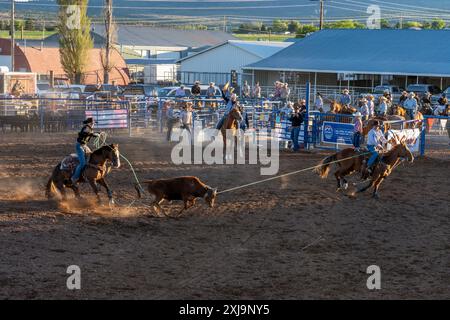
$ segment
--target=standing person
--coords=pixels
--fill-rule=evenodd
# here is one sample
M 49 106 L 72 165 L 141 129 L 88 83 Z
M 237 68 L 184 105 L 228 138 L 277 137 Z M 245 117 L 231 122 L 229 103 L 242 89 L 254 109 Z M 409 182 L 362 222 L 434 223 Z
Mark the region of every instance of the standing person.
M 100 133 L 95 133 L 93 130 L 95 123 L 94 119 L 91 117 L 83 121 L 83 126 L 78 135 L 76 146 L 76 153 L 78 157 L 79 163 L 75 170 L 75 171 L 71 179 L 72 185 L 77 183 L 86 164 L 86 154 L 92 152 L 87 145 L 92 137 L 98 137 Z
M 360 109 L 359 111 L 361 115 L 364 120 L 364 121 L 368 120 L 368 119 L 370 115 L 370 110 L 368 106 L 368 101 L 366 98 L 362 98 L 360 102 Z
M 379 113 L 380 114 L 378 115 L 383 117 L 387 115 L 388 105 L 387 106 L 388 100 L 386 97 L 383 96 L 381 97 L 380 98 Z
M 367 171 L 369 175 L 371 175 L 373 170 L 373 168 L 372 167 L 379 155 L 377 149 L 383 150 L 383 145 L 387 142 L 380 128 L 380 122 L 376 120 L 375 119 L 373 126 L 373 127 L 369 132 L 368 134 L 367 147 L 371 154 L 367 164 Z
M 369 112 L 368 113 L 369 118 L 373 118 L 375 115 L 375 106 L 374 99 L 373 95 L 369 94 L 367 97 L 367 104 Z
M 169 141 L 171 140 L 171 136 L 173 129 L 173 127 L 177 125 L 179 122 L 179 115 L 175 114 L 174 105 L 175 105 L 173 101 L 172 100 L 168 106 L 166 113 L 167 123 L 167 141 Z
M 242 90 L 242 94 L 245 99 L 246 99 L 250 98 L 251 94 L 251 90 L 250 86 L 247 81 L 244 81 L 243 87 Z
M 407 113 L 410 120 L 414 120 L 418 107 L 418 102 L 417 102 L 415 94 L 412 92 L 411 92 L 408 97 L 409 98 L 405 100 L 404 105 L 403 105 Z
M 352 99 L 348 89 L 344 89 L 339 101 L 342 106 L 350 106 L 352 102 Z
M 355 146 L 355 150 L 359 151 L 362 133 L 363 133 L 363 129 L 362 116 L 360 112 L 356 112 L 356 113 L 352 115 L 355 117 L 354 122 L 353 143 L 354 148 Z
M 256 99 L 260 99 L 261 97 L 261 90 L 260 83 L 258 82 L 256 82 L 255 87 L 253 89 L 253 98 Z
M 215 84 L 214 82 L 210 82 L 209 86 L 206 91 L 206 96 L 209 101 L 208 100 L 208 105 L 213 108 L 215 108 L 216 107 L 216 103 L 213 101 L 211 100 L 215 100 L 216 96 L 216 91 Z
M 289 88 L 287 83 L 283 83 L 281 87 L 280 94 L 281 101 L 283 105 L 287 103 L 289 99 L 290 93 L 290 88 Z
M 201 107 L 201 98 L 200 100 L 201 94 L 200 81 L 195 81 L 194 85 L 192 86 L 191 91 L 192 94 L 194 99 L 194 103 L 197 107 Z
M 181 98 L 185 98 L 186 96 L 185 87 L 186 86 L 182 85 L 176 90 L 175 95 L 175 97 L 181 99 Z
M 278 81 L 277 82 L 276 80 L 275 85 L 273 96 L 273 100 L 277 100 L 280 99 L 281 95 L 281 87 L 282 83 Z
M 300 149 L 299 144 L 299 140 L 298 142 L 301 126 L 304 120 L 303 114 L 300 111 L 300 110 L 299 106 L 294 106 L 294 111 L 289 118 L 291 122 L 291 138 L 293 145 L 293 151 L 296 152 Z
M 180 115 L 181 116 L 182 126 L 181 128 L 187 130 L 190 136 L 192 135 L 192 125 L 193 121 L 192 112 L 192 106 L 193 106 L 192 102 L 186 102 L 184 106 L 182 111 Z
M 315 105 L 315 110 L 317 110 L 321 112 L 324 112 L 323 105 L 324 107 L 323 99 L 322 95 L 318 92 L 317 91 Z

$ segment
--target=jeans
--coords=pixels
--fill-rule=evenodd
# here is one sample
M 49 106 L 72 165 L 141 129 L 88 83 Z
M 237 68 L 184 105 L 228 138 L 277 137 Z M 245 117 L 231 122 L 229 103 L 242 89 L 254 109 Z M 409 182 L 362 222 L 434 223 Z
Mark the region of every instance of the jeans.
M 414 120 L 415 114 L 415 110 L 411 109 L 406 109 L 406 112 L 408 116 L 410 119 L 410 120 Z
M 353 137 L 353 145 L 355 148 L 359 148 L 360 147 L 361 137 L 361 133 L 359 132 L 354 132 Z
M 291 132 L 291 139 L 293 143 L 293 149 L 294 151 L 298 151 L 300 149 L 299 144 L 298 138 L 299 140 L 300 127 L 292 127 Z
M 221 117 L 216 126 L 216 129 L 219 130 L 220 130 L 223 125 L 223 124 L 225 120 L 225 115 L 222 117 Z
M 367 145 L 368 150 L 371 152 L 371 157 L 369 159 L 367 166 L 369 169 L 372 166 L 378 157 L 378 153 L 374 145 Z
M 78 157 L 79 161 L 79 163 L 72 178 L 72 179 L 74 182 L 78 180 L 80 178 L 81 174 L 82 171 L 86 164 L 85 153 L 83 146 L 79 143 L 77 141 L 76 148 L 76 153 Z

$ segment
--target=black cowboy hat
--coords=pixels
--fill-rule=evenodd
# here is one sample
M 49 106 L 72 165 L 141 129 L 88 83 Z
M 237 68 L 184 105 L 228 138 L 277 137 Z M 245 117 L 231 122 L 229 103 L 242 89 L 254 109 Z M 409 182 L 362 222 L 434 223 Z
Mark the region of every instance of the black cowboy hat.
M 84 122 L 83 120 L 83 124 L 85 124 L 94 123 L 94 119 L 91 117 L 87 118 Z
M 378 120 L 374 120 L 373 125 L 374 126 L 380 126 L 380 122 Z

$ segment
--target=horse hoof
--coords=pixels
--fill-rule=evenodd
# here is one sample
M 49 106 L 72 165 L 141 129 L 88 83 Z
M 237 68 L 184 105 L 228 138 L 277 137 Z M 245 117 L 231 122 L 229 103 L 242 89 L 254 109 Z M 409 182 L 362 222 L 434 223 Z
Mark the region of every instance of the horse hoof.
M 109 201 L 109 205 L 110 207 L 114 207 L 115 206 L 115 202 L 114 199 L 110 199 Z
M 374 198 L 372 199 L 379 199 L 379 198 L 378 194 L 374 194 L 372 197 Z
M 343 187 L 345 191 L 346 190 L 347 190 L 349 185 L 347 184 L 349 183 L 345 183 Z

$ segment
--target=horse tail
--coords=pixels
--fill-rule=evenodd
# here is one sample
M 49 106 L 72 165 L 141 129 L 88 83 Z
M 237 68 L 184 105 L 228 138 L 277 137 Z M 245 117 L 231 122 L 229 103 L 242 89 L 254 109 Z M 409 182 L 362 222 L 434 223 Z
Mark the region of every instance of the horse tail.
M 59 165 L 59 163 L 54 169 L 51 176 L 48 181 L 46 186 L 46 190 L 45 194 L 48 199 L 52 198 L 52 196 L 56 191 L 55 185 L 54 183 L 54 179 L 56 176 L 58 171 Z
M 321 178 L 326 178 L 328 175 L 330 168 L 331 161 L 332 162 L 337 160 L 337 153 L 334 154 L 323 159 L 319 164 L 314 170 Z

